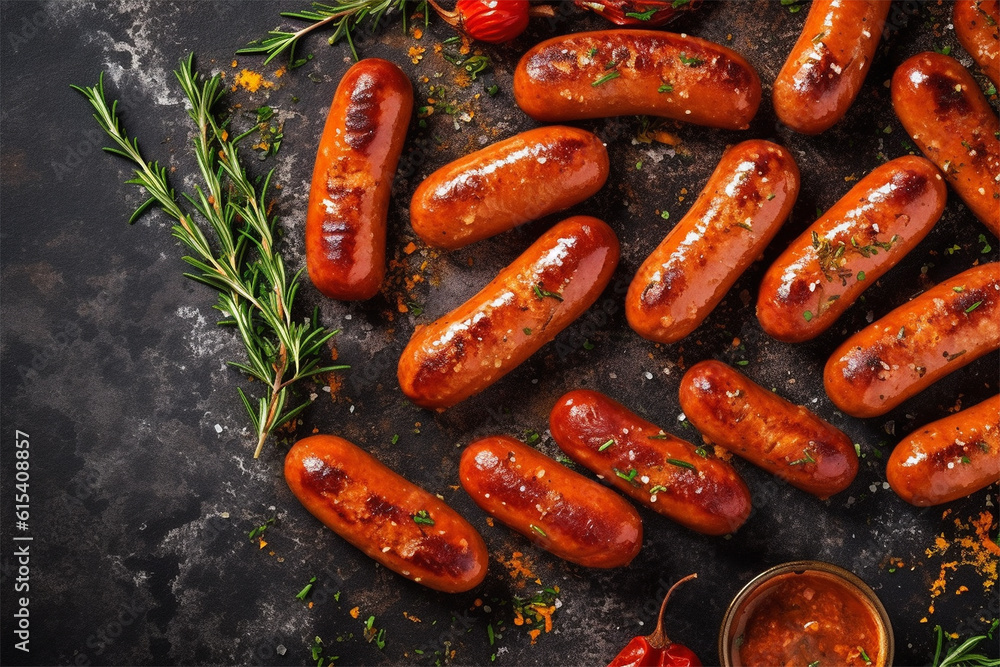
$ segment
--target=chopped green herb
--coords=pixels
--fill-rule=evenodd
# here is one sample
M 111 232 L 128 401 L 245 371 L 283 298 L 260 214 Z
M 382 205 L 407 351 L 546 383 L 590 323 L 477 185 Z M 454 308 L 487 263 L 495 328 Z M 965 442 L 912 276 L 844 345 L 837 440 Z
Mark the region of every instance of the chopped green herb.
M 790 462 L 789 465 L 799 465 L 807 463 L 815 463 L 815 460 L 808 449 L 804 449 L 802 458 L 795 461 Z
M 526 432 L 526 444 L 533 445 L 541 439 L 541 435 L 536 431 L 530 430 Z
M 598 49 L 596 47 L 592 47 L 588 52 L 588 56 L 592 58 L 594 56 L 598 53 Z
M 649 495 L 654 495 L 659 492 L 668 490 L 667 486 L 659 485 L 655 485 L 648 490 Z
M 602 452 L 606 450 L 617 443 L 615 441 L 613 438 L 609 438 L 606 442 L 599 446 L 598 451 Z
M 774 199 L 775 198 L 775 194 L 774 193 L 770 193 L 767 197 L 768 202 L 769 201 Z
M 668 84 L 663 84 L 658 87 L 658 93 L 665 93 L 672 92 L 674 89 L 672 85 Z
M 643 163 L 640 159 L 636 164 L 636 168 L 637 170 L 641 170 L 643 165 Z
M 563 301 L 563 298 L 559 294 L 543 289 L 542 285 L 540 283 L 533 285 L 533 291 L 537 298 L 541 299 L 547 297 L 554 298 L 559 301 Z
M 736 362 L 736 365 L 741 366 L 746 366 L 750 363 L 749 362 L 748 360 L 740 360 Z
M 613 468 L 613 470 L 617 476 L 635 486 L 638 486 L 635 481 L 636 475 L 637 477 L 637 472 L 634 468 L 630 469 L 629 473 L 624 473 L 617 468 Z
M 862 646 L 857 646 L 858 649 L 862 658 L 866 664 L 871 664 L 872 661 Z
M 862 456 L 861 447 L 860 443 L 854 443 L 854 446 L 856 454 L 860 459 Z
M 669 458 L 665 460 L 666 462 L 679 467 L 694 470 L 696 469 L 695 465 L 689 462 L 677 459 Z
M 964 291 L 964 286 L 956 286 L 952 288 L 955 293 L 960 293 Z
M 949 255 L 953 255 L 958 252 L 962 249 L 960 245 L 955 244 L 955 245 L 945 249 L 945 253 Z
M 986 91 L 986 95 L 988 96 L 992 96 L 997 94 L 997 89 L 995 85 L 991 83 L 989 87 Z
M 319 636 L 315 636 L 313 642 L 311 646 L 311 651 L 312 659 L 322 662 L 323 641 Z
M 951 51 L 951 47 L 946 45 L 946 46 L 939 48 L 935 46 L 934 49 L 935 52 L 944 55 L 949 55 Z
M 414 316 L 420 316 L 424 311 L 424 307 L 418 303 L 414 302 L 406 302 L 407 307 Z
M 490 97 L 494 96 L 499 92 L 499 88 L 497 84 L 493 84 L 487 88 L 487 92 Z
M 989 253 L 992 249 L 992 247 L 988 241 L 984 234 L 980 234 L 978 238 L 979 242 L 983 244 L 983 248 L 981 250 L 981 254 Z
M 311 591 L 312 588 L 317 579 L 314 575 L 306 585 L 295 597 L 300 600 L 304 601 Z
M 400 437 L 398 434 L 394 434 L 391 439 L 391 444 L 395 445 L 396 444 L 398 443 Z
M 654 7 L 642 12 L 626 12 L 625 16 L 643 21 L 649 21 L 658 9 Z
M 534 524 L 530 524 L 530 526 L 531 530 L 532 530 L 538 534 L 543 537 L 547 537 L 547 535 L 545 531 L 540 527 Z
M 255 528 L 248 533 L 248 536 L 251 541 L 259 537 L 264 533 L 267 528 L 275 523 L 276 518 L 270 518 L 261 525 Z
M 708 453 L 705 447 L 701 446 L 696 448 L 695 453 L 699 456 L 703 458 L 707 458 L 708 454 Z
M 863 281 L 866 279 L 866 275 L 865 271 L 859 271 L 857 275 L 857 280 L 859 281 Z
M 821 661 L 817 660 L 810 663 L 809 663 L 808 667 L 819 667 Z
M 989 452 L 989 446 L 987 442 L 983 440 L 980 440 L 975 443 L 983 452 Z
M 583 344 L 583 348 L 588 351 L 594 349 L 595 345 L 588 340 L 585 340 Z
M 971 460 L 966 456 L 962 456 L 960 460 L 962 464 L 967 464 L 971 463 Z
M 661 432 L 655 435 L 648 436 L 649 439 L 655 439 L 662 440 L 667 439 L 668 435 L 661 431 Z
M 825 37 L 826 33 L 827 32 L 823 31 L 815 35 L 811 40 L 814 44 L 819 42 Z
M 620 71 L 615 70 L 607 73 L 600 77 L 591 84 L 594 87 L 601 85 L 613 79 L 617 78 L 621 75 Z
M 691 0 L 674 0 L 671 5 L 672 8 L 676 9 L 684 5 L 688 4 Z
M 495 644 L 495 636 L 493 628 L 491 623 L 487 625 L 487 633 L 490 647 Z
M 660 217 L 665 220 L 668 220 L 670 215 L 669 212 L 664 210 L 660 213 Z
M 523 333 L 526 335 L 532 335 L 532 329 L 527 327 L 526 327 L 523 329 Z
M 971 313 L 973 311 L 979 307 L 983 302 L 982 300 L 981 300 L 974 303 L 963 311 L 967 314 Z
M 885 134 L 891 134 L 892 132 L 892 128 L 889 124 L 881 131 Z
M 689 67 L 696 67 L 704 62 L 704 60 L 696 57 L 687 57 L 685 52 L 681 52 L 679 56 L 680 61 L 685 65 Z
M 813 314 L 810 310 L 806 310 L 803 314 L 803 318 L 808 322 L 812 320 L 813 318 Z
M 433 526 L 435 523 L 427 511 L 422 509 L 412 516 L 413 521 L 418 524 Z

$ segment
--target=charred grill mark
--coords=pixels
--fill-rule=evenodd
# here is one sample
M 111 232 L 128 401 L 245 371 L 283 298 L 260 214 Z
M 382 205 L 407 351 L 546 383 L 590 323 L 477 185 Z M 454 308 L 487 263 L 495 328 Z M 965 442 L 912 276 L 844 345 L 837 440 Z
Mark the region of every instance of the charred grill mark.
M 873 384 L 885 370 L 882 354 L 883 346 L 881 342 L 867 348 L 858 347 L 849 352 L 843 370 L 843 377 L 850 384 L 864 387 Z
M 819 60 L 811 59 L 805 63 L 801 70 L 802 76 L 798 87 L 800 87 L 815 99 L 820 99 L 832 91 L 836 91 L 842 71 L 850 64 L 840 64 L 830 50 L 824 47 Z
M 408 560 L 418 567 L 439 576 L 445 575 L 457 578 L 463 578 L 477 566 L 475 559 L 468 545 L 456 545 L 448 541 L 443 535 L 426 535 Z
M 961 115 L 966 115 L 972 113 L 972 105 L 965 92 L 960 80 L 939 72 L 931 72 L 927 77 L 925 85 L 930 90 L 935 107 L 935 111 L 940 121 L 944 120 L 954 112 Z
M 662 271 L 662 276 L 660 280 L 650 282 L 642 292 L 640 302 L 646 308 L 651 308 L 665 307 L 671 305 L 685 289 L 687 283 L 685 271 L 677 268 L 670 268 Z
M 814 294 L 809 288 L 810 281 L 798 278 L 794 278 L 787 286 L 787 290 L 783 290 L 779 289 L 777 299 L 780 302 L 794 307 L 811 301 Z
M 314 457 L 309 457 L 302 462 L 303 473 L 302 478 L 302 484 L 318 495 L 325 495 L 336 496 L 340 494 L 351 480 L 344 470 L 333 466 L 324 460 Z
M 909 170 L 902 170 L 894 175 L 892 182 L 892 202 L 902 208 L 915 202 L 922 197 L 929 191 L 929 179 L 926 173 Z
M 567 137 L 557 139 L 544 146 L 541 152 L 544 156 L 556 160 L 558 164 L 563 165 L 572 164 L 576 156 L 577 156 L 592 143 L 579 137 Z
M 974 316 L 978 310 L 981 315 L 989 312 L 994 304 L 994 296 L 997 291 L 986 287 L 978 287 L 964 290 L 956 294 L 949 304 L 949 308 L 953 314 L 964 316 Z
M 349 102 L 345 109 L 345 142 L 354 150 L 362 152 L 371 144 L 378 128 L 379 104 L 379 95 L 376 78 L 370 74 L 365 73 L 359 76 L 351 93 Z
M 368 521 L 376 521 L 383 523 L 386 521 L 394 521 L 398 524 L 402 524 L 411 517 L 397 505 L 376 494 L 371 494 L 365 501 L 365 507 L 368 513 Z

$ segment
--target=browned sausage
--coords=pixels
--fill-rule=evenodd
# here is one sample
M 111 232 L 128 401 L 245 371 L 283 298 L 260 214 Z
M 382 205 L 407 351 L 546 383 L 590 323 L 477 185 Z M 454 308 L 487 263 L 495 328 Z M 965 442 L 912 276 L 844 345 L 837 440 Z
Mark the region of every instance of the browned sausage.
M 313 284 L 328 297 L 346 300 L 363 300 L 374 296 L 379 290 L 385 271 L 386 221 L 392 181 L 402 149 L 413 104 L 412 87 L 407 77 L 396 65 L 381 59 L 366 59 L 352 66 L 343 77 L 335 93 L 322 134 L 313 174 L 306 220 L 305 242 L 308 273 Z
M 1000 0 L 956 0 L 953 5 L 952 20 L 957 38 L 963 47 L 973 58 L 995 85 L 1000 86 L 1000 24 Z
M 824 372 L 824 382 L 827 394 L 842 411 L 855 417 L 872 417 L 882 415 L 941 378 L 1000 346 L 1000 263 L 991 263 L 974 267 L 928 290 L 847 339 L 828 359 Z
M 611 568 L 627 565 L 640 551 L 642 539 L 642 525 L 639 515 L 630 504 L 612 491 L 577 473 L 510 437 L 494 436 L 480 439 L 470 444 L 462 454 L 459 471 L 460 480 L 464 489 L 483 510 L 560 558 L 586 567 Z
M 343 538 L 392 571 L 430 588 L 446 592 L 466 591 L 478 585 L 487 574 L 488 556 L 485 544 L 474 528 L 440 499 L 396 474 L 358 447 L 338 436 L 318 435 L 299 440 L 286 455 L 284 471 L 286 481 L 295 496 L 319 520 Z
M 1000 394 L 950 416 L 931 423 L 901 441 L 892 452 L 887 465 L 887 479 L 892 489 L 906 502 L 919 506 L 937 505 L 964 497 L 1000 480 Z
M 514 94 L 517 105 L 535 120 L 547 122 L 641 114 L 665 117 L 701 125 L 730 129 L 746 129 L 757 111 L 761 95 L 760 81 L 755 70 L 742 56 L 723 46 L 696 37 L 650 30 L 608 30 L 568 34 L 547 40 L 530 49 L 520 60 L 514 74 Z
M 783 124 L 798 132 L 811 135 L 821 133 L 839 121 L 846 113 L 858 94 L 873 60 L 891 3 L 885 0 L 813 0 L 801 33 L 773 85 L 773 102 L 776 114 Z
M 891 84 L 893 107 L 903 126 L 927 157 L 941 169 L 946 179 L 976 216 L 996 235 L 1000 236 L 1000 121 L 969 72 L 953 58 L 932 52 L 925 52 L 912 57 L 899 66 L 893 75 Z
M 758 385 L 742 374 L 721 362 L 709 360 L 695 364 L 685 373 L 680 386 L 680 403 L 686 417 L 703 435 L 706 441 L 718 444 L 800 489 L 823 499 L 847 489 L 853 481 L 858 471 L 858 459 L 851 438 L 802 406 L 797 406 Z
M 398 368 L 398 378 L 403 391 L 414 403 L 427 408 L 444 409 L 482 391 L 520 364 L 579 316 L 595 301 L 610 279 L 619 259 L 619 244 L 614 232 L 600 219 L 577 215 L 558 223 L 543 235 L 481 291 L 459 307 L 429 325 L 418 327 L 401 355 Z
M 592 390 L 574 390 L 559 398 L 550 415 L 550 430 L 555 441 L 568 456 L 640 503 L 697 532 L 712 535 L 728 534 L 739 528 L 751 513 L 751 498 L 747 486 L 731 466 L 704 449 L 668 434 L 658 427 L 634 414 L 608 397 Z
M 764 331 L 781 341 L 800 342 L 814 338 L 827 329 L 869 287 L 919 243 L 937 222 L 945 206 L 947 191 L 939 171 L 927 160 L 914 156 L 904 156 L 883 164 L 862 179 L 842 198 L 787 247 L 765 274 L 758 295 L 757 316 Z
M 663 343 L 676 342 L 692 332 L 721 300 L 739 277 L 760 254 L 777 232 L 794 205 L 799 190 L 799 171 L 793 158 L 784 147 L 762 140 L 750 140 L 736 145 L 726 152 L 692 207 L 641 266 L 632 281 L 626 297 L 626 317 L 631 327 L 643 337 Z
M 563 126 L 550 126 L 527 131 L 461 158 L 437 170 L 418 186 L 410 204 L 410 221 L 415 232 L 427 245 L 456 249 L 566 208 L 595 194 L 605 183 L 609 170 L 608 154 L 601 140 L 589 131 Z

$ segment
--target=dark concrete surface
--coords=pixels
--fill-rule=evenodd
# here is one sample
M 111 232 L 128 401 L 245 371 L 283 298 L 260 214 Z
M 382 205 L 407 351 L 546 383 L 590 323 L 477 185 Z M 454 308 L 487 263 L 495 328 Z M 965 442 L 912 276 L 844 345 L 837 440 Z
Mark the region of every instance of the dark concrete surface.
M 996 575 L 967 562 L 958 543 L 938 553 L 934 541 L 974 534 L 965 524 L 985 511 L 996 537 L 996 486 L 941 508 L 920 510 L 904 504 L 885 485 L 884 459 L 896 441 L 921 425 L 997 392 L 998 356 L 980 359 L 884 417 L 860 421 L 838 413 L 822 391 L 821 365 L 840 340 L 937 281 L 996 256 L 999 245 L 953 195 L 937 228 L 824 336 L 803 345 L 780 344 L 762 334 L 752 309 L 762 272 L 788 242 L 875 165 L 912 149 L 890 106 L 887 81 L 896 65 L 916 51 L 947 46 L 968 67 L 972 61 L 955 40 L 947 3 L 900 3 L 859 99 L 841 124 L 819 137 L 800 137 L 775 123 L 769 89 L 805 18 L 773 2 L 708 3 L 671 28 L 731 45 L 759 69 L 766 99 L 749 132 L 731 132 L 668 124 L 681 146 L 633 143 L 640 122 L 632 117 L 579 123 L 607 139 L 613 174 L 602 192 L 572 210 L 606 219 L 622 239 L 622 260 L 611 285 L 589 314 L 489 391 L 437 416 L 407 403 L 395 380 L 395 363 L 413 328 L 459 305 L 529 244 L 556 216 L 448 255 L 419 247 L 408 256 L 407 200 L 423 176 L 465 152 L 535 125 L 512 104 L 511 75 L 520 53 L 549 34 L 604 27 L 601 19 L 565 8 L 556 22 L 537 20 L 514 44 L 486 48 L 493 70 L 465 88 L 433 46 L 453 33 L 437 19 L 420 41 L 401 33 L 398 20 L 358 44 L 363 55 L 389 57 L 413 78 L 419 106 L 432 85 L 445 85 L 461 111 L 413 123 L 389 221 L 390 272 L 385 292 L 366 304 L 331 303 L 305 283 L 298 303 L 304 314 L 318 304 L 324 324 L 344 329 L 335 341 L 340 360 L 353 366 L 329 384 L 305 387 L 318 397 L 294 433 L 333 432 L 362 445 L 398 472 L 443 497 L 481 531 L 493 556 L 487 582 L 467 595 L 436 594 L 388 572 L 328 531 L 299 505 L 282 481 L 282 460 L 292 436 L 272 440 L 257 461 L 236 387 L 255 389 L 225 363 L 240 358 L 241 347 L 230 331 L 216 327 L 215 293 L 181 276 L 186 268 L 165 216 L 152 212 L 131 228 L 127 216 L 144 199 L 124 162 L 97 150 L 104 143 L 85 101 L 68 86 L 93 84 L 105 70 L 108 93 L 121 99 L 123 120 L 148 157 L 169 166 L 174 187 L 189 191 L 195 182 L 187 119 L 171 69 L 191 51 L 202 71 L 260 70 L 275 87 L 228 96 L 244 128 L 247 111 L 268 103 L 285 125 L 281 152 L 253 169 L 275 168 L 288 265 L 302 267 L 302 226 L 315 147 L 335 85 L 350 63 L 346 43 L 329 48 L 321 31 L 302 45 L 311 62 L 280 77 L 258 57 L 241 56 L 233 70 L 234 50 L 278 25 L 293 25 L 277 15 L 305 2 L 0 2 L 2 321 L 2 555 L 0 644 L 3 664 L 311 664 L 309 645 L 318 634 L 339 664 L 563 665 L 604 665 L 632 635 L 650 633 L 664 585 L 697 570 L 700 578 L 680 590 L 668 614 L 668 632 L 713 665 L 719 624 L 728 603 L 744 583 L 770 565 L 802 558 L 824 559 L 855 571 L 877 591 L 893 619 L 898 665 L 929 663 L 934 624 L 970 635 L 998 614 Z M 540 450 L 558 452 L 546 431 L 548 411 L 561 393 L 583 385 L 605 391 L 675 434 L 698 441 L 681 417 L 676 392 L 684 368 L 703 358 L 750 362 L 741 369 L 754 380 L 817 412 L 862 444 L 862 468 L 851 489 L 823 503 L 736 460 L 754 495 L 755 514 L 733 537 L 716 539 L 691 533 L 644 509 L 645 547 L 629 568 L 593 572 L 558 560 L 487 518 L 456 485 L 459 448 L 483 434 L 540 432 Z M 769 138 L 790 147 L 802 170 L 802 194 L 782 233 L 701 328 L 680 344 L 656 347 L 629 330 L 621 308 L 624 286 L 673 223 L 686 211 L 727 145 L 751 137 Z M 512 596 L 532 596 L 543 585 L 561 589 L 553 630 L 532 644 L 525 628 L 512 625 Z M 15 440 L 30 440 L 30 517 L 25 531 L 15 525 Z M 29 597 L 30 653 L 15 648 L 19 597 Z M 385 633 L 382 651 L 362 636 L 369 615 Z M 508 570 L 512 552 L 522 552 L 532 577 Z M 312 609 L 293 597 L 315 575 Z M 272 517 L 264 549 L 247 533 Z M 930 584 L 944 571 L 946 592 L 933 598 Z M 399 313 L 398 302 L 421 303 L 423 314 Z M 416 45 L 427 48 L 419 65 L 406 55 Z M 28 544 L 26 581 L 16 554 Z

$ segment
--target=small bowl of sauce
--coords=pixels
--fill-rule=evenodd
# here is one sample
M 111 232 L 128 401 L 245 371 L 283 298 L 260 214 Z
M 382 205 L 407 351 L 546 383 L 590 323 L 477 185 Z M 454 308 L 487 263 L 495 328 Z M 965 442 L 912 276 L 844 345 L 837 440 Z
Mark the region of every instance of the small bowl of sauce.
M 796 561 L 771 568 L 751 580 L 735 597 L 726 612 L 719 637 L 719 656 L 722 667 L 774 667 L 784 665 L 807 667 L 891 667 L 895 643 L 887 612 L 871 588 L 853 573 L 834 565 L 819 561 Z

